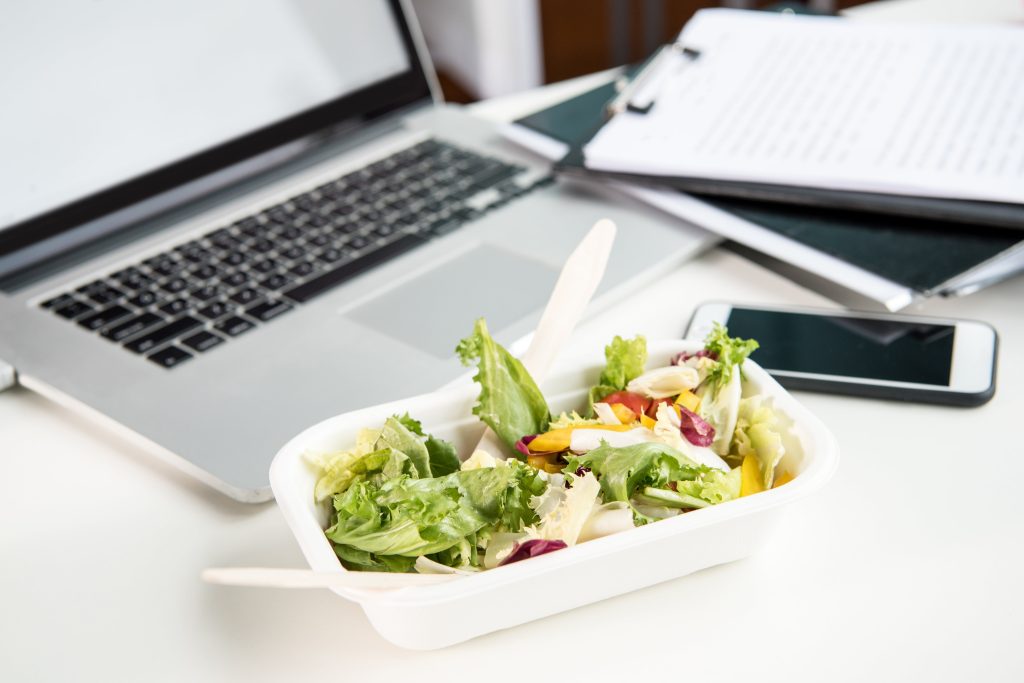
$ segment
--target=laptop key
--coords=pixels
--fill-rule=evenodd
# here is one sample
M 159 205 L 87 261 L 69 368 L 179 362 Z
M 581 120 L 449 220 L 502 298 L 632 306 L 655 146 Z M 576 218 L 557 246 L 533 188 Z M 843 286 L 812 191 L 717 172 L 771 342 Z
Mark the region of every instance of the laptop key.
M 63 294 L 43 302 L 39 306 L 49 309 L 58 309 L 75 301 L 71 295 L 67 294 Z
M 228 266 L 237 266 L 242 264 L 246 261 L 246 257 L 242 252 L 235 250 L 225 253 L 219 260 L 220 262 Z
M 188 310 L 189 304 L 187 300 L 183 299 L 174 299 L 164 304 L 159 307 L 161 311 L 169 315 L 178 315 Z
M 114 305 L 102 311 L 84 317 L 79 320 L 78 324 L 90 330 L 94 331 L 106 326 L 113 322 L 131 314 L 129 309 L 120 305 Z
M 194 279 L 203 280 L 210 280 L 217 276 L 219 272 L 217 268 L 210 264 L 204 264 L 191 271 L 189 276 Z
M 179 273 L 186 266 L 185 262 L 167 260 L 152 268 L 153 271 L 164 277 L 171 277 Z
M 462 214 L 455 214 L 447 219 L 436 222 L 429 228 L 430 233 L 436 236 L 443 236 L 455 230 L 464 224 L 466 220 Z
M 260 292 L 254 288 L 248 287 L 239 290 L 233 294 L 230 298 L 240 304 L 247 304 L 257 300 L 260 296 Z
M 102 305 L 111 303 L 117 300 L 123 296 L 123 293 L 111 287 L 102 287 L 94 290 L 88 294 L 88 297 L 97 303 Z
M 100 334 L 116 342 L 121 342 L 153 326 L 164 322 L 163 318 L 152 313 L 144 313 L 106 330 Z
M 140 273 L 137 275 L 121 281 L 122 287 L 127 290 L 136 291 L 147 288 L 154 284 L 154 279 L 149 276 Z
M 153 291 L 143 291 L 134 297 L 128 300 L 128 303 L 139 308 L 145 308 L 156 303 L 160 299 Z
M 222 278 L 222 282 L 228 286 L 233 288 L 242 286 L 248 283 L 248 277 L 245 272 L 237 271 L 228 274 Z
M 294 307 L 287 302 L 278 300 L 279 301 L 268 301 L 245 309 L 246 314 L 263 322 L 266 322 L 292 309 Z
M 198 310 L 198 314 L 210 320 L 215 320 L 235 311 L 237 307 L 233 304 L 219 301 L 215 301 L 205 307 Z
M 333 263 L 342 259 L 344 255 L 342 251 L 336 248 L 327 248 L 317 257 L 326 263 Z
M 306 253 L 307 251 L 297 246 L 293 246 L 279 252 L 285 258 L 291 260 L 296 260 L 302 258 Z
M 204 330 L 183 339 L 181 343 L 198 352 L 204 352 L 223 343 L 224 339 L 220 336 Z
M 173 278 L 160 285 L 161 289 L 169 293 L 177 293 L 182 291 L 188 287 L 188 284 L 186 280 L 182 278 Z
M 284 295 L 299 303 L 304 303 L 330 289 L 371 269 L 380 263 L 427 242 L 416 235 L 406 235 L 396 240 L 364 255 L 360 259 L 353 260 L 293 288 L 284 291 Z
M 172 368 L 192 358 L 193 355 L 184 350 L 174 346 L 170 346 L 146 357 L 149 360 L 165 368 Z
M 237 336 L 254 328 L 256 324 L 238 316 L 233 316 L 215 325 L 216 329 L 233 337 Z
M 148 333 L 125 344 L 125 348 L 136 353 L 145 353 L 173 338 L 181 335 L 203 324 L 199 319 L 189 316 L 185 316 L 174 321 L 153 329 Z
M 107 303 L 117 298 L 122 293 L 111 287 L 105 280 L 97 280 L 80 287 L 76 291 L 82 295 L 97 301 L 97 303 Z
M 295 264 L 289 271 L 299 277 L 305 277 L 311 275 L 315 269 L 313 265 L 309 262 L 303 262 Z
M 252 264 L 251 269 L 257 272 L 264 274 L 272 272 L 276 268 L 277 264 L 273 259 L 266 258 L 268 259 L 263 259 Z
M 280 290 L 289 284 L 290 279 L 283 275 L 275 273 L 260 281 L 260 286 L 272 290 Z
M 221 288 L 215 285 L 207 285 L 196 289 L 195 289 L 190 293 L 191 297 L 201 302 L 204 302 L 216 297 L 222 292 Z
M 55 312 L 59 315 L 70 320 L 81 316 L 84 314 L 92 311 L 94 307 L 79 301 L 73 301 L 56 309 Z

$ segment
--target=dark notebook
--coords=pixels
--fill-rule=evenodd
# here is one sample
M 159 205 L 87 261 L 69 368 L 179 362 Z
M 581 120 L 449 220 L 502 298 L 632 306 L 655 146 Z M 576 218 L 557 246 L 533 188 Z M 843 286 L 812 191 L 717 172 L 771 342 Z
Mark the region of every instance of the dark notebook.
M 1002 267 L 992 276 L 987 272 L 1002 259 L 1016 257 L 1024 268 L 1024 234 L 1014 229 L 940 222 L 929 219 L 755 201 L 690 192 L 705 202 L 742 218 L 760 228 L 772 231 L 927 296 L 989 283 L 1015 270 Z M 568 144 L 573 150 L 558 165 L 564 171 L 583 170 L 579 147 L 604 121 L 604 106 L 615 94 L 615 84 L 610 83 L 552 107 L 520 119 L 516 123 L 543 135 Z

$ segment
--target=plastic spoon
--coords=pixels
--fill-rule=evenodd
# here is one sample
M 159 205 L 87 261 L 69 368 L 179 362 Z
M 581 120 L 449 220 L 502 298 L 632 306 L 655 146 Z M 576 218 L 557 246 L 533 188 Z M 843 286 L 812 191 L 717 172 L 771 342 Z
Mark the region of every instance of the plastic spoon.
M 421 586 L 442 583 L 461 577 L 456 574 L 418 574 L 375 572 L 321 572 L 305 569 L 261 568 L 257 567 L 231 567 L 227 568 L 207 568 L 201 574 L 202 580 L 214 584 L 241 586 L 287 588 L 350 588 L 390 590 L 412 586 Z
M 538 385 L 545 380 L 554 360 L 580 319 L 593 296 L 604 274 L 616 232 L 616 225 L 610 219 L 600 219 L 595 224 L 568 258 L 563 267 L 528 348 L 521 358 L 522 363 Z M 499 458 L 505 447 L 488 427 L 477 446 Z

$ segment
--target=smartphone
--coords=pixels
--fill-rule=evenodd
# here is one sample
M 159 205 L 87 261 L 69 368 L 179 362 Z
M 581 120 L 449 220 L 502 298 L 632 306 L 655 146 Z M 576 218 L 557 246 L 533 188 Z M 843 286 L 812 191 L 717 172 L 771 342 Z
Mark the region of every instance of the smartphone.
M 701 340 L 717 321 L 727 326 L 730 336 L 756 339 L 761 347 L 750 357 L 787 388 L 879 398 L 974 407 L 989 401 L 994 393 L 998 336 L 993 328 L 983 322 L 900 315 L 793 308 L 772 308 L 712 302 L 701 305 L 692 317 L 685 337 Z

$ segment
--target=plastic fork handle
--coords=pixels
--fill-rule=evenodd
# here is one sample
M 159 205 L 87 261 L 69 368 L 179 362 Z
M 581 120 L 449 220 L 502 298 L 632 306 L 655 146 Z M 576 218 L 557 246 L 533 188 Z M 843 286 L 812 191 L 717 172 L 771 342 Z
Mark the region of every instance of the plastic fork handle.
M 601 219 L 596 223 L 569 257 L 564 265 L 529 346 L 521 358 L 523 364 L 538 385 L 544 382 L 554 361 L 578 323 L 604 275 L 616 233 L 616 225 L 610 219 Z
M 0 392 L 16 385 L 17 381 L 17 375 L 14 367 L 0 360 Z

